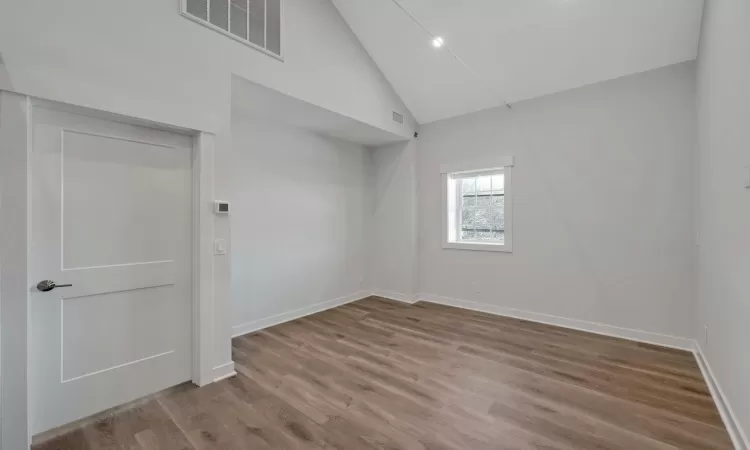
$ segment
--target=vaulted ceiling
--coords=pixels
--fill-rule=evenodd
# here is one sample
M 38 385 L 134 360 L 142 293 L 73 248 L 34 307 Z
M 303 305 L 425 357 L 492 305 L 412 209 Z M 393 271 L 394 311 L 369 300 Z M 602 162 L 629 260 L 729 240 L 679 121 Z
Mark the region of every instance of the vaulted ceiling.
M 492 107 L 537 97 L 693 59 L 697 56 L 703 0 L 333 0 L 343 17 L 418 121 L 423 124 Z M 430 43 L 435 36 L 443 37 L 444 47 L 436 49 Z

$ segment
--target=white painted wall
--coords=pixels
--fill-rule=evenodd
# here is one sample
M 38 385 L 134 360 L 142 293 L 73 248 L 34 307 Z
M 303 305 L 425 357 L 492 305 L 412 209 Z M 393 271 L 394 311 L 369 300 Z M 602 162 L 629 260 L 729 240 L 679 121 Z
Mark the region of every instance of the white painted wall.
M 418 159 L 419 201 L 419 277 L 421 293 L 615 326 L 680 337 L 690 336 L 693 257 L 692 175 L 695 135 L 694 64 L 686 63 L 516 104 L 511 111 L 501 107 L 420 127 Z M 514 155 L 514 250 L 513 254 L 442 249 L 440 165 L 487 158 L 496 155 Z
M 699 291 L 694 333 L 734 414 L 739 426 L 744 430 L 744 439 L 747 446 L 750 429 L 750 360 L 748 356 L 750 303 L 750 189 L 746 189 L 750 167 L 750 2 L 743 0 L 707 0 L 698 63 L 699 161 L 699 193 L 700 205 L 698 209 L 699 253 Z M 708 340 L 704 332 L 704 326 L 708 326 Z
M 281 62 L 181 16 L 177 0 L 132 0 L 121 2 L 90 0 L 71 0 L 64 2 L 25 0 L 0 3 L 0 88 L 49 99 L 208 132 L 215 133 L 215 193 L 218 199 L 230 198 L 233 157 L 231 149 L 231 78 L 233 74 L 375 127 L 410 137 L 413 131 L 413 119 L 329 0 L 284 0 L 283 49 L 285 61 Z M 229 257 L 218 256 L 214 259 L 215 367 L 224 367 L 231 359 L 230 337 L 231 333 L 230 302 L 231 266 Z M 229 218 L 217 217 L 214 222 L 214 237 L 224 239 L 231 249 Z M 391 114 L 394 109 L 405 113 L 406 127 L 392 123 Z
M 371 214 L 369 221 L 371 231 L 369 235 L 370 263 L 368 272 L 370 285 L 377 294 L 412 302 L 418 292 L 417 267 L 417 182 L 416 173 L 417 141 L 411 141 L 389 145 L 372 149 L 372 189 L 373 200 Z
M 329 0 L 284 0 L 283 49 L 285 61 L 281 62 L 181 16 L 178 0 L 131 0 L 124 2 L 103 2 L 96 0 L 71 0 L 63 2 L 25 0 L 0 3 L 0 52 L 7 68 L 8 78 L 0 89 L 13 89 L 28 94 L 212 132 L 222 131 L 228 113 L 230 74 L 235 74 L 292 96 L 381 128 L 409 134 L 391 121 L 391 110 L 405 108 Z
M 233 119 L 233 138 L 232 207 L 231 222 L 233 239 L 232 258 L 232 325 L 234 334 L 244 333 L 289 319 L 303 312 L 310 312 L 320 303 L 357 297 L 365 287 L 367 214 L 370 210 L 370 192 L 368 184 L 369 151 L 362 146 L 328 138 L 298 128 L 236 115 Z

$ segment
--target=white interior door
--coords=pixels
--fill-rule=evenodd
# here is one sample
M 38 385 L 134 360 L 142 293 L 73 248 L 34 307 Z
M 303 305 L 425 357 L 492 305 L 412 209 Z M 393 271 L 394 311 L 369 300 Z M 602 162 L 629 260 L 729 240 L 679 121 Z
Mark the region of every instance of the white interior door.
M 72 286 L 31 293 L 31 362 L 32 432 L 36 434 L 191 379 L 192 283 L 192 139 L 188 136 L 45 108 L 33 109 L 32 202 L 32 233 L 31 270 L 34 282 L 48 280 Z

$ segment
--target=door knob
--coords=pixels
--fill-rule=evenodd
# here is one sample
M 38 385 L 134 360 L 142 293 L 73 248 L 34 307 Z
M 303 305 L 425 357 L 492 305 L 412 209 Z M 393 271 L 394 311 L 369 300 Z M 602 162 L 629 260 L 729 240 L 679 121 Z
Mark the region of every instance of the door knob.
M 47 292 L 52 290 L 56 288 L 57 287 L 70 287 L 73 285 L 71 284 L 65 284 L 57 285 L 54 281 L 50 280 L 43 280 L 36 285 L 37 289 L 42 292 Z

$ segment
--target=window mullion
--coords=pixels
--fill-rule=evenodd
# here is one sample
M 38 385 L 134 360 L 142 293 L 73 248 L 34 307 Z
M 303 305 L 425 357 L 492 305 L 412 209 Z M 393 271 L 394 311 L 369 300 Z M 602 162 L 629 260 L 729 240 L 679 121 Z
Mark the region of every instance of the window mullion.
M 463 180 L 456 180 L 456 194 L 457 198 L 456 217 L 456 222 L 457 226 L 456 235 L 458 240 L 462 240 L 463 238 L 462 232 L 463 228 L 463 197 L 462 199 L 463 191 Z
M 474 177 L 474 193 L 475 197 L 474 206 L 475 207 L 474 212 L 474 240 L 476 240 L 477 236 L 477 226 L 476 213 L 479 205 L 478 202 L 478 177 Z

